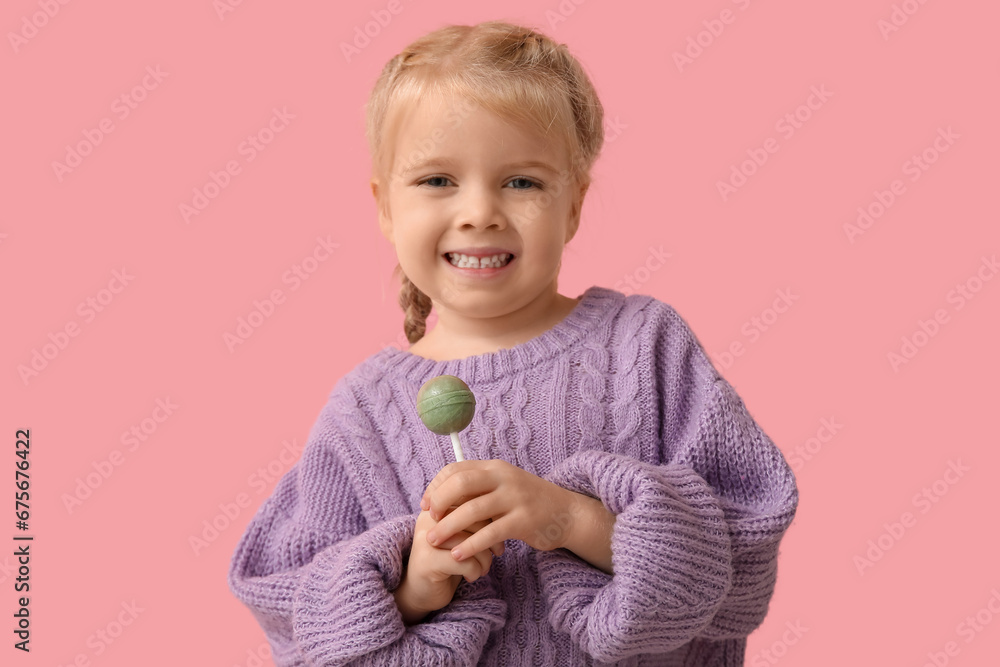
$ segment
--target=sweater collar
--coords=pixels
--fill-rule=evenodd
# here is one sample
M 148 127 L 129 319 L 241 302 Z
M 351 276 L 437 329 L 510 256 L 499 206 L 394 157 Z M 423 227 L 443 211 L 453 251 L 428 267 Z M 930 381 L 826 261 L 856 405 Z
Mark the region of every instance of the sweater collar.
M 597 328 L 605 326 L 624 304 L 625 295 L 618 291 L 594 285 L 586 290 L 573 310 L 561 321 L 545 332 L 513 347 L 464 358 L 440 361 L 429 359 L 389 345 L 369 359 L 384 372 L 400 376 L 414 382 L 422 382 L 428 378 L 447 374 L 461 378 L 467 382 L 476 381 L 487 382 L 529 368 L 560 354 Z

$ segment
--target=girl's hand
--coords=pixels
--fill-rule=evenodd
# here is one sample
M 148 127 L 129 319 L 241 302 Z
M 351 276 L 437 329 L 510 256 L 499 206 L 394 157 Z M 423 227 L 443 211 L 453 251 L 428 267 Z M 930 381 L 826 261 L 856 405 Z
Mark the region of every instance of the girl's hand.
M 562 546 L 572 525 L 573 492 L 521 469 L 503 460 L 468 460 L 447 464 L 429 484 L 421 500 L 421 508 L 429 512 L 430 518 L 439 520 L 437 525 L 426 535 L 431 544 L 443 549 L 453 545 L 456 534 L 465 537 L 452 553 L 459 561 L 479 554 L 490 546 L 508 539 L 517 539 L 537 549 L 551 550 Z M 489 524 L 476 530 L 472 527 L 491 520 Z M 458 507 L 449 513 L 445 510 L 453 506 Z M 467 536 L 463 534 L 467 531 L 474 534 Z
M 464 530 L 458 531 L 438 547 L 431 546 L 426 538 L 426 533 L 438 524 L 427 511 L 421 511 L 417 517 L 412 545 L 402 582 L 394 594 L 404 614 L 404 620 L 414 620 L 447 605 L 452 599 L 457 588 L 463 577 L 470 583 L 485 575 L 489 570 L 493 554 L 488 548 L 461 562 L 455 561 L 449 550 L 471 536 L 472 532 L 488 525 L 488 521 L 477 522 Z

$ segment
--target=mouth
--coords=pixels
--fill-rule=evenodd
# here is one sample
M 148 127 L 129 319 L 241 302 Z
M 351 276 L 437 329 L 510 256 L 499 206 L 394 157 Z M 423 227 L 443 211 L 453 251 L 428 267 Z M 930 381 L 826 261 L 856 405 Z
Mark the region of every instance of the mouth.
M 480 258 L 473 256 L 465 255 L 457 253 L 444 253 L 443 258 L 455 267 L 465 269 L 498 269 L 503 268 L 510 264 L 516 257 L 510 253 L 500 253 L 487 257 Z

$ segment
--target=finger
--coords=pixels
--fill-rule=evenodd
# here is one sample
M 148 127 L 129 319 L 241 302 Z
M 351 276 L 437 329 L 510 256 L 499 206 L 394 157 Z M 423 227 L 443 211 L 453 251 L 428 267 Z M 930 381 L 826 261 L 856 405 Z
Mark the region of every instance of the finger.
M 491 519 L 487 519 L 482 521 L 476 522 L 467 527 L 463 528 L 463 529 L 471 534 L 476 532 L 487 526 L 491 523 Z
M 421 509 L 426 510 L 430 510 L 430 495 L 435 490 L 447 479 L 458 471 L 476 467 L 478 460 L 469 460 L 460 462 L 450 463 L 443 467 L 431 481 L 425 490 L 420 503 Z
M 429 544 L 438 548 L 446 548 L 445 543 L 457 536 L 467 533 L 463 538 L 476 532 L 489 525 L 491 520 L 485 520 L 473 524 L 453 533 L 445 539 L 440 539 L 442 532 L 433 528 L 427 531 L 426 538 Z
M 466 575 L 466 580 L 470 583 L 487 574 L 489 570 L 492 559 L 492 553 L 487 550 L 477 554 L 473 558 L 467 559 L 462 563 L 472 572 L 472 578 Z
M 450 550 L 464 543 L 473 531 L 460 531 L 434 548 Z M 505 541 L 499 541 L 489 547 L 489 551 L 496 557 L 502 556 L 505 551 Z M 466 546 L 460 553 L 465 553 L 475 547 L 471 547 Z
M 504 542 L 501 537 L 504 524 L 502 520 L 497 522 L 493 522 L 488 526 L 474 533 L 461 543 L 451 550 L 453 557 L 460 561 L 481 553 L 487 553 L 500 556 L 504 550 Z M 494 549 L 499 547 L 499 553 Z
M 484 521 L 478 522 L 464 529 L 468 533 L 474 534 L 481 530 L 492 523 L 492 518 Z M 505 552 L 505 541 L 499 541 L 489 547 L 489 548 L 493 555 L 499 557 Z
M 476 497 L 463 504 L 438 521 L 437 525 L 427 533 L 428 540 L 431 544 L 436 546 L 456 533 L 463 530 L 471 533 L 486 529 L 490 524 L 490 520 L 495 512 L 494 507 L 494 500 L 491 495 Z M 484 543 L 482 548 L 485 548 L 499 540 L 495 537 Z M 482 529 L 473 529 L 478 524 L 482 524 Z
M 449 553 L 445 553 L 445 557 L 451 560 L 451 567 L 445 570 L 451 573 L 463 576 L 470 583 L 488 572 L 493 556 L 489 549 L 458 562 Z M 446 552 L 461 543 L 468 537 L 468 533 L 462 532 L 445 541 L 436 549 Z
M 456 471 L 451 474 L 434 489 L 430 491 L 428 498 L 429 508 L 432 518 L 439 520 L 446 514 L 448 508 L 452 506 L 460 506 L 469 500 L 488 493 L 497 488 L 497 481 L 489 471 L 481 468 L 472 468 Z M 483 463 L 470 461 L 465 463 Z

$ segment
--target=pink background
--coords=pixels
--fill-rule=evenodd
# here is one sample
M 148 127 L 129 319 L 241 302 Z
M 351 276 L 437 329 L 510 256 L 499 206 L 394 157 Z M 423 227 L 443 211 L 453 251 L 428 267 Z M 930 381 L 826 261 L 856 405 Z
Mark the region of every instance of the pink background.
M 559 291 L 574 298 L 593 284 L 654 295 L 680 312 L 796 470 L 802 502 L 781 548 L 778 585 L 766 622 L 749 638 L 747 665 L 847 665 L 992 665 L 1000 651 L 1000 573 L 996 568 L 996 507 L 997 319 L 1000 284 L 990 260 L 1000 251 L 997 210 L 999 4 L 855 0 L 830 4 L 789 0 L 683 3 L 513 1 L 493 4 L 407 1 L 349 62 L 340 50 L 389 2 L 317 3 L 244 1 L 220 16 L 211 0 L 172 2 L 9 0 L 2 9 L 4 122 L 0 264 L 2 304 L 2 506 L 8 508 L 0 532 L 0 660 L 6 664 L 133 666 L 189 664 L 249 667 L 268 654 L 263 632 L 225 585 L 228 560 L 248 520 L 295 458 L 336 379 L 386 344 L 404 345 L 392 247 L 378 234 L 361 109 L 383 64 L 411 40 L 444 24 L 506 19 L 536 27 L 570 46 L 592 77 L 606 109 L 608 141 L 595 169 L 580 232 L 565 251 Z M 18 428 L 31 428 L 31 654 L 13 650 L 14 577 L 13 452 Z M 285 299 L 246 341 L 230 350 L 223 337 L 277 288 Z M 232 160 L 240 171 L 187 223 L 179 209 Z M 282 277 L 314 252 L 321 237 L 339 246 L 296 288 Z M 277 108 L 294 116 L 252 160 L 240 144 L 267 127 Z M 66 174 L 52 168 L 102 124 L 114 127 Z M 863 206 L 878 214 L 878 197 L 892 205 L 851 239 L 847 229 Z M 717 186 L 756 154 L 744 182 L 724 199 Z M 88 477 L 101 484 L 69 509 L 65 502 Z M 196 550 L 189 541 L 214 521 L 223 528 Z M 21 377 L 36 351 L 51 356 L 38 374 Z M 123 432 L 146 425 L 143 441 L 121 440 Z M 780 292 L 792 295 L 791 306 L 770 311 Z M 100 312 L 89 312 L 86 299 L 105 299 Z M 675 52 L 696 55 L 679 67 Z M 651 248 L 670 256 L 657 265 Z M 743 354 L 722 356 L 735 342 Z M 170 416 L 155 408 L 170 399 Z

